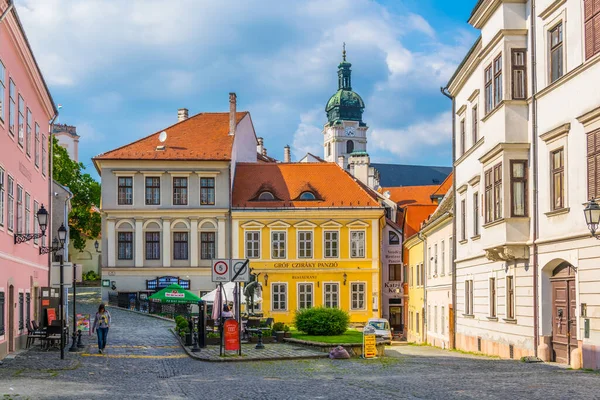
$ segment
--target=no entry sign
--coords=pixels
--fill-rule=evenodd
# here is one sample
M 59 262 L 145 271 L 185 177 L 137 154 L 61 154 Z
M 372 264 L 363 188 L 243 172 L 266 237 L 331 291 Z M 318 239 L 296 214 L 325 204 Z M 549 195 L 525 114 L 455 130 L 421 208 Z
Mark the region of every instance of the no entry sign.
M 213 260 L 212 269 L 212 282 L 229 282 L 230 278 L 230 273 L 229 260 Z

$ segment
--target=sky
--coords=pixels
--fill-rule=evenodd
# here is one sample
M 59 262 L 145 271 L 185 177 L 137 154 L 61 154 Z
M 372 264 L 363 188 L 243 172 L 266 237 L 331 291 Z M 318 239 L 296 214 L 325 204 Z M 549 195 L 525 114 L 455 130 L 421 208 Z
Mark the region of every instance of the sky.
M 178 108 L 188 108 L 191 113 L 229 111 L 228 92 L 237 92 L 238 110 L 250 110 L 257 136 L 263 137 L 270 156 L 283 160 L 283 146 L 291 145 L 293 160 L 298 160 L 307 152 L 323 156 L 322 128 L 326 120 L 325 103 L 337 89 L 337 66 L 341 60 L 342 42 L 346 43 L 348 61 L 352 63 L 352 85 L 366 103 L 363 119 L 369 127 L 367 148 L 373 162 L 431 165 L 451 165 L 451 102 L 439 93 L 478 35 L 466 22 L 476 0 L 129 0 L 15 0 L 17 9 L 39 65 L 56 103 L 62 105 L 58 122 L 78 126 L 80 160 L 94 177 L 98 177 L 90 158 L 158 131 L 176 122 Z

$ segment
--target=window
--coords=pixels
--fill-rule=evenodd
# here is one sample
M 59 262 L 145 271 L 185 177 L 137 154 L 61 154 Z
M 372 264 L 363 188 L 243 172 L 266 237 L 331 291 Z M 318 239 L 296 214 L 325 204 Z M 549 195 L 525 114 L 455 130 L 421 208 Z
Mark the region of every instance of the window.
M 118 177 L 118 205 L 133 205 L 133 177 Z
M 416 268 L 416 286 L 420 286 L 421 284 L 421 269 L 420 265 L 417 265 Z
M 260 257 L 260 231 L 249 231 L 245 233 L 246 241 L 246 258 L 253 258 L 255 259 Z
M 400 239 L 398 234 L 394 232 L 389 232 L 389 245 L 399 245 L 400 243 Z
M 160 232 L 145 232 L 146 248 L 146 260 L 160 260 Z
M 42 145 L 41 143 L 42 151 L 42 175 L 46 177 L 47 165 L 47 143 L 46 136 L 42 134 Z
M 502 218 L 502 164 L 500 163 L 485 172 L 485 222 L 488 223 L 498 219 Z
M 466 151 L 466 139 L 465 124 L 465 120 L 461 118 L 460 125 L 460 141 L 461 157 Z
M 5 205 L 4 201 L 5 197 L 5 173 L 4 169 L 0 167 L 0 226 L 4 226 L 5 220 L 4 214 L 5 210 Z
M 298 258 L 312 258 L 312 231 L 298 231 Z
M 313 304 L 313 283 L 298 283 L 298 309 L 304 309 L 311 308 Z
M 438 331 L 438 306 L 434 306 L 434 332 L 437 333 Z
M 17 225 L 16 230 L 17 228 L 17 233 L 25 233 L 23 224 L 24 220 L 23 194 L 23 188 L 19 185 L 17 185 Z
M 26 317 L 25 319 L 27 328 L 29 325 L 31 321 L 31 316 L 30 312 L 31 304 L 31 294 L 26 292 L 25 297 L 26 302 L 25 307 Z
M 339 308 L 339 283 L 324 283 L 324 306 L 330 308 Z
M 466 200 L 462 199 L 464 200 L 461 200 L 461 241 L 466 241 Z
M 351 258 L 365 258 L 365 231 L 350 231 L 351 243 Z
M 471 280 L 466 280 L 465 283 L 465 315 L 473 315 L 473 281 Z
M 443 239 L 441 242 L 441 271 L 440 273 L 442 276 L 445 275 L 445 242 Z
M 118 260 L 133 260 L 133 232 L 118 232 Z
M 389 280 L 392 281 L 400 281 L 401 279 L 402 268 L 402 264 L 389 264 L 388 269 L 389 267 Z
M 438 272 L 438 246 L 436 243 L 434 246 L 434 276 L 437 276 Z
M 501 101 L 502 101 L 503 97 L 503 91 L 502 68 L 502 55 L 500 55 L 493 61 L 494 69 L 494 107 L 498 106 Z
M 526 49 L 512 49 L 512 99 L 526 99 Z
M 419 313 L 416 313 L 415 328 L 416 333 L 419 334 L 420 330 L 420 324 Z
M 473 234 L 475 237 L 479 235 L 479 196 L 477 191 L 473 195 Z
M 25 193 L 25 206 L 24 204 L 25 212 L 25 222 L 24 233 L 28 233 L 31 232 L 30 223 L 31 214 L 30 205 L 30 195 L 29 193 Z
M 188 260 L 188 232 L 173 232 L 173 256 L 174 260 Z
M 188 205 L 188 194 L 187 190 L 188 178 L 186 177 L 173 177 L 173 205 Z
M 562 148 L 556 150 L 551 153 L 551 168 L 552 181 L 551 183 L 552 187 L 551 200 L 552 198 L 551 209 L 554 210 L 563 209 L 565 205 L 564 200 L 564 149 Z
M 303 192 L 300 196 L 300 200 L 314 200 L 316 199 L 315 195 L 311 192 L 306 191 L 308 192 Z
M 5 97 L 5 68 L 2 62 L 0 62 L 0 120 L 4 121 L 5 119 L 5 101 L 4 103 Z
M 331 156 L 331 143 L 327 143 L 327 156 Z
M 484 74 L 485 84 L 485 110 L 486 114 L 492 110 L 494 106 L 493 98 L 492 77 L 492 67 L 490 64 L 485 70 Z
M 354 142 L 352 140 L 348 140 L 346 144 L 346 153 L 350 154 L 351 153 L 354 151 Z
M 550 40 L 550 81 L 551 83 L 559 79 L 563 74 L 563 27 L 562 22 L 556 26 L 549 32 Z
M 24 327 L 24 293 L 19 293 L 18 296 L 19 307 L 18 312 L 18 318 L 19 316 L 18 323 L 18 329 L 23 331 Z
M 592 57 L 600 52 L 600 3 L 596 0 L 584 0 L 584 10 L 585 32 L 585 54 L 586 60 Z
M 211 177 L 204 177 L 200 179 L 200 205 L 215 205 L 215 178 Z
M 286 232 L 280 231 L 276 231 L 271 233 L 272 238 L 271 243 L 272 241 L 272 259 L 284 259 L 286 256 Z
M 506 319 L 514 319 L 515 315 L 515 310 L 514 312 L 515 304 L 514 281 L 513 276 L 506 276 Z
M 145 177 L 145 183 L 146 187 L 145 194 L 145 205 L 160 205 L 160 177 Z
M 427 254 L 427 258 L 425 261 L 427 262 L 428 268 L 428 276 L 431 277 L 433 273 L 433 269 L 432 267 L 433 263 L 432 262 L 433 258 L 431 254 L 431 247 L 428 247 Z
M 25 129 L 24 125 L 25 121 L 24 114 L 25 113 L 24 100 L 23 98 L 19 93 L 18 98 L 18 142 L 21 147 L 23 147 L 24 137 L 24 129 Z
M 511 180 L 512 216 L 527 216 L 527 176 L 526 165 L 527 161 L 517 161 L 513 160 L 511 163 Z
M 414 286 L 414 267 L 411 267 L 410 276 L 410 285 L 411 287 Z
M 445 307 L 443 306 L 441 306 L 441 329 L 440 331 L 441 335 L 445 335 Z
M 14 136 L 15 131 L 16 115 L 16 105 L 15 101 L 16 95 L 16 88 L 13 80 L 9 78 L 9 132 Z
M 14 231 L 14 221 L 15 223 L 14 216 L 14 181 L 13 179 L 9 174 L 8 179 L 8 201 L 7 218 L 8 222 L 7 227 L 9 231 Z
M 272 291 L 272 311 L 285 311 L 287 306 L 287 290 L 286 284 L 282 283 L 275 283 L 271 285 Z
M 365 309 L 365 291 L 366 293 L 365 283 L 351 283 L 351 310 L 360 310 Z
M 4 335 L 5 333 L 5 294 L 4 292 L 0 292 L 0 335 Z
M 449 263 L 450 268 L 449 272 L 451 275 L 452 271 L 452 268 L 454 260 L 453 253 L 454 250 L 453 245 L 454 247 L 453 241 L 453 237 L 450 237 L 448 242 L 449 244 L 449 259 L 450 265 Z
M 478 136 L 478 120 L 479 118 L 478 113 L 478 109 L 477 105 L 474 105 L 472 109 L 472 138 L 473 144 L 477 143 L 479 139 Z
M 489 305 L 490 309 L 489 311 L 489 315 L 492 319 L 496 317 L 496 279 L 494 278 L 489 278 Z
M 35 166 L 39 168 L 39 157 L 40 137 L 40 129 L 38 124 L 36 122 L 35 127 L 35 139 L 34 152 L 34 156 Z
M 503 196 L 502 187 L 502 164 L 498 164 L 493 168 L 494 174 L 494 219 L 502 219 L 502 194 Z
M 216 252 L 215 249 L 215 241 L 216 237 L 215 232 L 201 232 L 201 259 L 210 260 L 215 259 Z
M 275 199 L 274 195 L 270 192 L 261 192 L 258 198 L 259 201 L 271 201 L 275 200 Z
M 36 234 L 39 232 L 39 225 L 36 220 L 37 216 L 37 213 L 39 209 L 39 205 L 37 201 L 33 201 L 34 205 L 33 211 L 34 215 L 34 227 L 33 231 L 35 235 Z M 34 237 L 33 242 L 37 245 L 39 240 L 38 238 Z
M 338 251 L 338 239 L 339 231 L 324 231 L 325 241 L 325 258 L 336 258 L 339 256 Z
M 31 111 L 28 107 L 27 110 L 27 118 L 26 139 L 26 154 L 31 157 L 31 145 L 32 133 L 31 129 L 32 121 L 32 115 Z

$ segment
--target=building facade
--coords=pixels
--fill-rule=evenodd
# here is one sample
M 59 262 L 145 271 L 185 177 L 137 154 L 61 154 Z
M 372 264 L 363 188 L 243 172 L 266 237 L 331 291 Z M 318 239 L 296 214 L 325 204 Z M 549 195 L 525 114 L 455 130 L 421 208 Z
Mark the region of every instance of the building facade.
M 40 233 L 36 215 L 42 205 L 49 210 L 51 188 L 48 165 L 48 122 L 58 113 L 34 57 L 15 9 L 9 2 L 2 0 L 0 4 L 0 12 L 4 17 L 0 22 L 0 358 L 25 346 L 28 323 L 34 319 L 40 320 L 38 299 L 40 294 L 40 288 L 48 285 L 49 255 L 39 255 L 39 246 L 45 243 L 44 239 L 38 239 L 19 244 L 15 242 L 15 234 Z M 52 232 L 52 227 L 48 225 L 47 232 Z
M 419 343 L 424 343 L 425 339 L 425 331 L 424 314 L 425 310 L 424 303 L 424 258 L 423 253 L 424 245 L 423 241 L 418 233 L 417 233 L 405 240 L 404 244 L 405 252 L 405 264 L 408 270 L 408 302 L 405 306 L 407 317 L 407 329 L 406 337 L 408 342 Z
M 76 127 L 65 124 L 54 124 L 52 132 L 54 137 L 58 140 L 59 145 L 66 149 L 71 159 L 79 163 L 78 153 L 79 154 L 78 150 L 79 140 L 80 137 L 77 133 Z
M 233 220 L 233 258 L 248 258 L 253 272 L 262 286 L 262 311 L 277 322 L 292 323 L 296 310 L 319 306 L 340 308 L 349 312 L 351 324 L 365 324 L 369 318 L 379 317 L 381 312 L 380 286 L 381 282 L 380 238 L 385 221 L 384 209 L 373 195 L 361 187 L 350 175 L 334 163 L 298 163 L 266 164 L 238 164 L 233 190 L 232 216 Z

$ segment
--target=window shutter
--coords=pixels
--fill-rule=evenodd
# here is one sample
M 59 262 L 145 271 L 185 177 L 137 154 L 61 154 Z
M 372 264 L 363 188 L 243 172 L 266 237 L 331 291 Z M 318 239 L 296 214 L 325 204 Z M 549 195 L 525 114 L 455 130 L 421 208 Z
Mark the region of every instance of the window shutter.
M 592 21 L 593 21 L 593 42 L 594 46 L 593 50 L 593 54 L 598 54 L 600 51 L 600 13 L 599 13 L 597 14 L 596 14 Z M 586 41 L 586 55 L 587 53 L 587 39 Z M 597 1 L 600 3 L 600 0 Z M 600 8 L 600 4 L 598 7 Z
M 593 13 L 595 14 L 600 12 L 600 0 L 591 0 L 587 0 L 587 2 L 591 2 L 593 1 Z
M 594 23 L 595 19 L 591 19 L 585 23 L 585 56 L 586 60 L 590 58 L 594 55 Z
M 594 198 L 596 195 L 596 169 L 595 145 L 595 141 L 596 133 L 592 132 L 587 135 L 587 144 L 588 166 L 588 198 Z
M 598 1 L 599 0 L 584 0 L 584 20 L 586 21 L 592 17 L 594 13 L 594 7 Z

